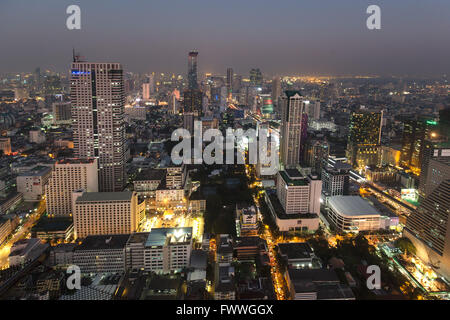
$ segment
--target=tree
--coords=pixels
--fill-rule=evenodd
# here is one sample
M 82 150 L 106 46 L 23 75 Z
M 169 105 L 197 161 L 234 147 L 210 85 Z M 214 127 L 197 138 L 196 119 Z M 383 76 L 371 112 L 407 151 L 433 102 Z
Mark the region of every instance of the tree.
M 417 250 L 413 243 L 412 244 L 411 240 L 405 237 L 404 237 L 397 239 L 395 242 L 396 247 L 398 247 L 401 251 L 411 255 L 415 255 Z

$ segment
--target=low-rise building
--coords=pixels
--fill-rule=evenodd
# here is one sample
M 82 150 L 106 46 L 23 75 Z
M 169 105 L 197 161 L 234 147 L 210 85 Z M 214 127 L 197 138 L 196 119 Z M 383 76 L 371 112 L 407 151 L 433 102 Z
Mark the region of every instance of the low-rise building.
M 120 192 L 84 192 L 84 190 L 78 190 L 73 193 L 73 204 L 74 214 L 73 216 L 76 238 L 83 238 L 90 235 L 121 234 L 129 234 L 136 231 L 144 216 L 145 212 L 145 201 L 139 202 L 136 193 L 128 191 Z
M 130 235 L 128 234 L 116 234 L 114 235 L 99 235 L 87 236 L 82 243 L 74 249 L 73 258 L 73 263 L 79 267 L 80 267 L 82 273 L 121 273 L 125 271 L 125 247 Z
M 19 174 L 16 179 L 17 187 L 17 191 L 22 193 L 25 201 L 36 201 L 40 200 L 45 193 L 45 187 L 47 184 L 51 175 L 52 167 L 44 166 L 37 166 L 32 169 L 26 172 Z
M 328 215 L 328 219 L 336 228 L 339 232 L 348 233 L 357 233 L 360 231 L 371 231 L 380 229 L 380 212 L 366 200 L 359 196 L 335 196 L 329 198 L 327 207 Z
M 147 271 L 152 271 L 156 273 L 160 273 L 179 272 L 188 266 L 192 249 L 192 227 L 186 227 L 182 228 L 156 228 L 151 230 L 145 242 L 144 257 L 144 269 Z
M 279 243 L 278 246 L 281 257 L 285 259 L 287 263 L 290 268 L 313 268 L 313 258 L 315 258 L 315 254 L 310 246 L 307 242 L 293 242 L 291 243 Z

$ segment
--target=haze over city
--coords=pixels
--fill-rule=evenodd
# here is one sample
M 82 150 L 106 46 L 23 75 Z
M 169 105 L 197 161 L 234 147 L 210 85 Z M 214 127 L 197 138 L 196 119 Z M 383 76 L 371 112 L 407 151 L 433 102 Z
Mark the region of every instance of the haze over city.
M 144 70 L 179 74 L 185 67 L 184 55 L 190 50 L 196 49 L 201 52 L 199 72 L 223 73 L 227 66 L 233 65 L 237 73 L 246 73 L 251 68 L 257 66 L 267 75 L 311 74 L 316 75 L 345 75 L 366 74 L 395 75 L 439 75 L 450 72 L 450 43 L 447 38 L 450 27 L 450 2 L 443 0 L 422 1 L 414 0 L 377 1 L 382 11 L 382 30 L 369 30 L 364 26 L 367 18 L 366 9 L 372 1 L 296 0 L 272 1 L 263 0 L 237 1 L 183 0 L 165 1 L 161 0 L 149 1 L 93 1 L 43 0 L 39 1 L 3 0 L 0 4 L 0 36 L 4 44 L 0 53 L 0 71 L 5 72 L 22 72 L 39 67 L 65 73 L 74 47 L 91 61 L 101 60 L 120 61 L 128 72 Z M 81 30 L 69 30 L 65 29 L 66 7 L 71 4 L 80 4 L 82 25 Z

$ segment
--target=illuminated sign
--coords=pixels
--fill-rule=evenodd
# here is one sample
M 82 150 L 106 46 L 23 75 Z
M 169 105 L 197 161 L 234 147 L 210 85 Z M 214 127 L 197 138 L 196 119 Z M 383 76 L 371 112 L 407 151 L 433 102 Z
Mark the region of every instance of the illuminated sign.
M 417 201 L 418 199 L 418 194 L 417 189 L 402 189 L 401 192 L 401 199 L 406 200 Z

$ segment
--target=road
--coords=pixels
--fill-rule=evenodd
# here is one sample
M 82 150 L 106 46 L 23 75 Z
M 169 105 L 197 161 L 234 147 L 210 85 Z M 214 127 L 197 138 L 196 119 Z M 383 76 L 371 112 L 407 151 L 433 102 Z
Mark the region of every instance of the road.
M 41 201 L 38 206 L 33 213 L 32 213 L 25 219 L 23 224 L 11 238 L 0 247 L 0 270 L 9 267 L 8 258 L 12 245 L 16 242 L 27 237 L 31 230 L 33 226 L 41 216 L 45 209 L 45 201 Z

